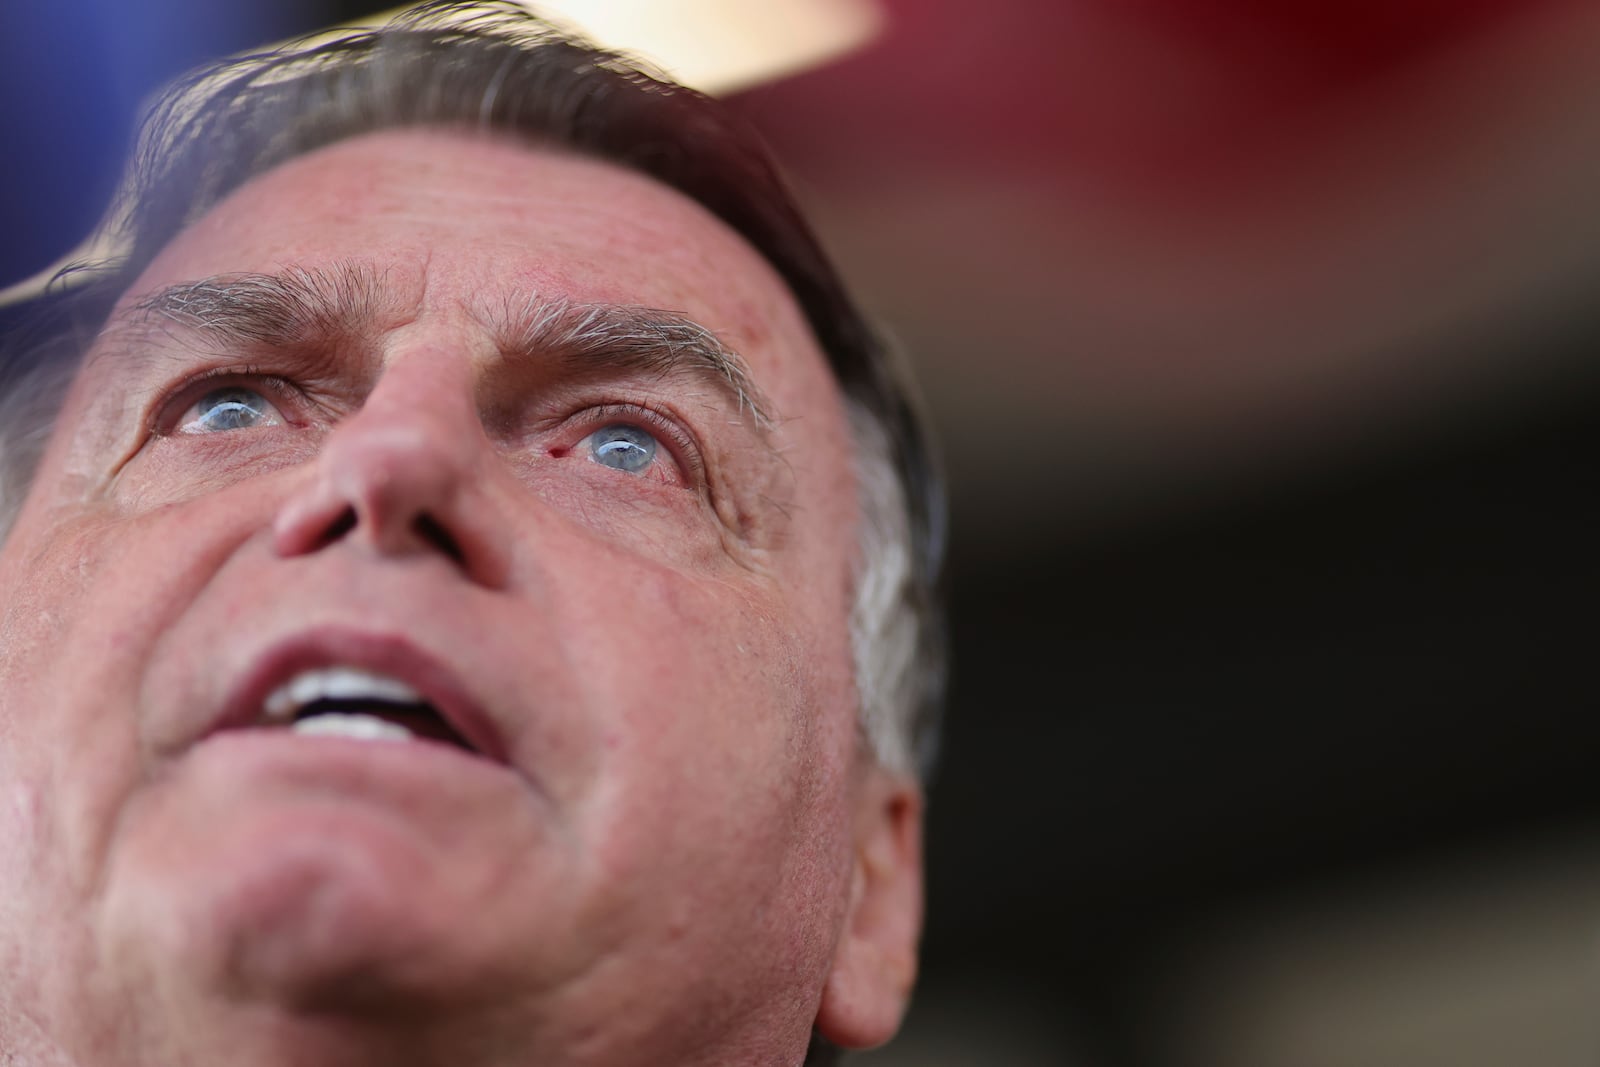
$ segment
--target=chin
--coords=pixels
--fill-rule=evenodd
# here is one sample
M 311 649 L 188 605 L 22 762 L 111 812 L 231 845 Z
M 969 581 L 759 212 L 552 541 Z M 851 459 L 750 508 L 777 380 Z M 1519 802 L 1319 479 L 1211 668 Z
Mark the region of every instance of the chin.
M 195 1003 L 220 1002 L 306 1014 L 373 1015 L 450 1009 L 486 992 L 486 985 L 509 978 L 495 958 L 508 952 L 507 938 L 489 942 L 473 928 L 484 923 L 482 902 L 461 898 L 459 888 L 406 830 L 368 808 L 328 806 L 308 812 L 283 812 L 232 821 L 201 849 L 172 840 L 167 848 L 184 848 L 194 859 L 178 868 L 164 861 L 169 851 L 129 859 L 108 899 L 107 932 L 116 942 L 116 956 L 155 978 L 158 986 Z
M 524 924 L 560 912 L 551 875 L 564 869 L 563 857 L 550 849 L 549 825 L 507 774 L 450 775 L 454 764 L 357 744 L 309 746 L 244 737 L 189 753 L 171 773 L 152 782 L 124 809 L 111 849 L 99 925 L 102 939 L 124 971 L 148 973 L 159 987 L 196 997 L 285 1006 L 296 1010 L 351 1012 L 449 1006 L 516 984 L 513 962 L 527 968 Z M 528 901 L 543 901 L 529 919 Z
M 309 839 L 279 844 L 228 879 L 208 900 L 194 901 L 194 910 L 208 917 L 214 943 L 204 948 L 215 955 L 220 986 L 244 999 L 279 1003 L 305 1011 L 379 1009 L 411 1001 L 426 1002 L 442 994 L 438 975 L 462 969 L 450 957 L 460 951 L 460 936 L 453 936 L 458 910 L 429 878 L 384 854 L 386 842 L 372 842 L 374 834 L 338 827 Z

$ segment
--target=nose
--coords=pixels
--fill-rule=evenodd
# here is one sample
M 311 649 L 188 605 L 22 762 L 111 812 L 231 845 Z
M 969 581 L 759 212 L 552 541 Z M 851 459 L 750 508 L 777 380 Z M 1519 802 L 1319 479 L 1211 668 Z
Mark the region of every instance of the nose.
M 384 558 L 434 554 L 452 561 L 470 580 L 494 588 L 505 580 L 508 552 L 506 524 L 487 490 L 491 449 L 475 410 L 469 385 L 443 380 L 443 375 L 396 368 L 386 371 L 359 411 L 346 418 L 328 437 L 309 474 L 280 506 L 273 528 L 274 548 L 281 557 L 309 556 L 337 544 L 354 545 Z

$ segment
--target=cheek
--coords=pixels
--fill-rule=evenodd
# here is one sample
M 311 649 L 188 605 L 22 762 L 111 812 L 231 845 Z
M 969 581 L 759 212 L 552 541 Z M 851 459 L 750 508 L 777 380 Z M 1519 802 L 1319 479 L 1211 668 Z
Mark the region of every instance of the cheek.
M 120 472 L 113 492 L 118 505 L 130 513 L 139 514 L 196 501 L 233 490 L 248 480 L 265 477 L 311 460 L 321 440 L 318 435 L 262 430 L 213 437 L 157 438 L 148 443 Z
M 106 568 L 108 526 L 91 521 L 55 527 L 46 537 L 29 540 L 19 538 L 7 545 L 0 581 L 8 592 L 0 612 L 0 718 L 7 730 L 25 737 L 60 724 L 50 713 L 64 678 L 61 663 L 104 661 L 108 646 L 123 642 L 116 629 L 96 606 L 96 583 Z
M 572 622 L 572 628 L 605 637 L 581 642 L 587 707 L 611 709 L 603 736 L 598 791 L 580 813 L 581 835 L 595 845 L 591 874 L 599 890 L 586 898 L 585 927 L 605 931 L 619 952 L 656 951 L 663 957 L 660 974 L 707 973 L 739 976 L 739 987 L 727 990 L 730 1004 L 764 991 L 810 988 L 827 963 L 848 881 L 847 763 L 852 747 L 849 708 L 830 705 L 807 651 L 810 643 L 783 601 L 712 582 L 685 582 L 663 573 L 635 573 L 609 609 L 600 585 Z M 761 961 L 752 961 L 752 946 L 760 946 Z
M 137 696 L 153 648 L 203 582 L 215 530 L 206 530 L 196 517 L 173 508 L 131 520 L 94 515 L 59 523 L 40 535 L 12 539 L 0 560 L 0 577 L 9 591 L 0 614 L 0 728 L 12 781 L 34 788 L 52 821 L 53 848 L 75 879 L 88 879 L 103 860 L 119 807 L 142 773 Z
M 748 574 L 724 580 L 688 576 L 682 571 L 636 560 L 626 563 L 612 558 L 585 575 L 580 568 L 564 569 L 557 581 L 565 586 L 558 597 L 568 605 L 568 636 L 578 674 L 592 691 L 589 706 L 616 709 L 617 721 L 603 742 L 612 759 L 638 765 L 639 781 L 667 790 L 675 779 L 692 786 L 735 788 L 748 778 L 787 774 L 810 723 L 814 695 L 796 622 L 779 596 Z M 653 760 L 656 753 L 670 758 L 670 764 Z
M 21 530 L 0 555 L 0 587 L 7 591 L 0 613 L 0 975 L 29 974 L 53 988 L 88 969 L 89 929 L 83 915 L 104 856 L 101 850 L 119 798 L 130 789 L 134 778 L 132 718 L 107 695 L 108 665 L 116 661 L 123 640 L 115 626 L 105 627 L 93 595 L 96 578 L 107 567 L 100 526 L 82 523 L 30 541 Z M 17 991 L 26 996 L 57 996 L 42 988 Z
M 42 859 L 52 866 L 64 859 L 79 879 L 86 877 L 86 844 L 106 820 L 93 815 L 125 788 L 132 774 L 133 721 L 126 707 L 119 707 L 114 694 L 133 690 L 127 679 L 119 680 L 119 662 L 127 660 L 130 641 L 124 628 L 98 608 L 90 588 L 105 562 L 93 537 L 64 537 L 31 565 L 8 602 L 0 650 L 0 718 L 5 728 L 9 778 L 17 788 L 10 813 L 24 818 L 56 841 Z
M 70 873 L 61 869 L 53 817 L 41 788 L 24 770 L 18 774 L 19 751 L 6 741 L 0 767 L 5 784 L 0 790 L 0 1045 L 14 1033 L 5 1023 L 14 1023 L 20 1000 L 22 1014 L 48 1012 L 47 1005 L 65 1000 L 60 987 L 91 968 L 87 925 L 81 921 L 82 908 L 61 909 L 62 900 L 82 903 L 82 894 L 72 895 Z M 29 976 L 27 985 L 13 984 L 13 976 Z
M 607 843 L 601 859 L 615 884 L 661 888 L 665 883 L 735 885 L 739 896 L 770 898 L 790 851 L 823 838 L 835 815 L 822 811 L 820 779 L 829 778 L 844 759 L 838 722 L 849 710 L 831 705 L 808 651 L 810 642 L 788 603 L 764 583 L 691 579 L 662 567 L 606 567 L 585 577 L 577 567 L 563 572 L 560 600 L 570 605 L 563 628 L 588 709 L 602 709 L 605 724 L 598 738 L 603 791 L 588 816 L 598 820 L 593 839 Z

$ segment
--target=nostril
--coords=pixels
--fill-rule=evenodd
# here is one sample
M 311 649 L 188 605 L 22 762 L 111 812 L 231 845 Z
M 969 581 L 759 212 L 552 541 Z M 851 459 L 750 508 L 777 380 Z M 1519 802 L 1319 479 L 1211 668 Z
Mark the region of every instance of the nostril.
M 320 549 L 341 540 L 353 530 L 357 524 L 358 519 L 355 509 L 351 507 L 345 507 L 339 514 L 324 530 L 313 546 L 313 550 Z
M 458 564 L 465 565 L 465 554 L 456 540 L 447 529 L 425 512 L 414 521 L 414 529 L 418 536 L 450 557 Z

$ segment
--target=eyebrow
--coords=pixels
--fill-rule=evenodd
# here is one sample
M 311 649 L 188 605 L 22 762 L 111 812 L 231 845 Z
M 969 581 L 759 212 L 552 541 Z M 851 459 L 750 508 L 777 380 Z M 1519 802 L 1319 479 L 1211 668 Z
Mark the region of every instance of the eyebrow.
M 133 305 L 123 326 L 136 326 L 158 319 L 211 336 L 219 342 L 283 347 L 327 342 L 370 331 L 385 307 L 383 281 L 376 271 L 361 264 L 342 264 L 332 268 L 290 268 L 277 273 L 246 273 L 223 275 L 172 285 L 146 296 Z
M 505 358 L 551 358 L 581 370 L 666 375 L 682 372 L 715 383 L 763 433 L 774 425 L 774 411 L 753 381 L 745 361 L 709 329 L 680 312 L 623 304 L 578 302 L 540 294 L 530 294 L 481 311 L 477 316 Z M 381 274 L 365 264 L 343 264 L 330 268 L 290 268 L 280 272 L 223 275 L 165 287 L 137 301 L 113 329 L 135 329 L 158 320 L 196 332 L 224 345 L 283 347 L 325 346 L 372 333 L 390 308 Z
M 706 327 L 678 312 L 631 305 L 575 302 L 534 293 L 519 303 L 510 302 L 483 317 L 503 355 L 513 358 L 528 356 L 555 357 L 582 369 L 665 375 L 682 371 L 713 382 L 735 402 L 741 415 L 748 410 L 757 429 L 767 431 L 774 425 L 774 412 L 754 382 L 743 359 Z

